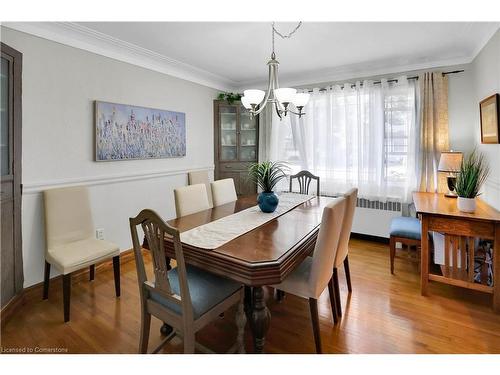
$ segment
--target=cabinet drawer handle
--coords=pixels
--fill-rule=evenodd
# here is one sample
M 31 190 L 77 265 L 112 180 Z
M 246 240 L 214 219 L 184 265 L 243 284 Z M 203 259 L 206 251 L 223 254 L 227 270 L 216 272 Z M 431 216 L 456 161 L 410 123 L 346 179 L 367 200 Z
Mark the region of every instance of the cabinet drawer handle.
M 226 166 L 226 169 L 231 169 L 233 167 L 231 166 Z

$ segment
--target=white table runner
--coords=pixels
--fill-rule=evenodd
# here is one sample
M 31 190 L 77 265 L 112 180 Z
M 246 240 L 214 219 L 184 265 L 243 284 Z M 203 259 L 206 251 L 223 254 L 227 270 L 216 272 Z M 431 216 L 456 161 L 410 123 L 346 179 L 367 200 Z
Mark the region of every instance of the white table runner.
M 311 199 L 314 196 L 294 193 L 278 193 L 279 203 L 275 212 L 271 213 L 263 213 L 257 205 L 217 220 L 189 230 L 180 234 L 181 242 L 196 247 L 206 249 L 215 249 L 236 238 L 284 214 L 299 205 Z

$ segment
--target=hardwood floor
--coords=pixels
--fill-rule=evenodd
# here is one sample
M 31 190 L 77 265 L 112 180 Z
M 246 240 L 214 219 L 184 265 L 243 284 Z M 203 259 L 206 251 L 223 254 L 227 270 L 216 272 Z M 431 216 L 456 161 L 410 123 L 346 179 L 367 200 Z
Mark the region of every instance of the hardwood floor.
M 428 297 L 421 297 L 419 287 L 419 274 L 416 264 L 403 259 L 395 258 L 395 275 L 390 274 L 388 245 L 355 239 L 350 242 L 350 262 L 353 293 L 348 297 L 343 270 L 339 269 L 343 315 L 339 324 L 333 325 L 327 288 L 318 302 L 323 353 L 500 353 L 500 317 L 491 310 L 491 296 L 442 284 L 430 283 Z M 48 301 L 42 301 L 42 295 L 28 296 L 26 303 L 4 326 L 0 339 L 2 348 L 59 348 L 70 353 L 136 353 L 138 348 L 140 319 L 138 290 L 134 261 L 122 264 L 122 296 L 115 299 L 112 265 L 99 268 L 94 281 L 82 280 L 72 284 L 71 322 L 63 323 L 61 282 L 51 283 Z M 267 353 L 315 353 L 315 347 L 308 301 L 288 294 L 281 303 L 274 301 L 270 287 L 266 296 L 272 316 L 265 349 Z M 224 352 L 234 343 L 236 332 L 233 310 L 200 332 L 196 339 L 216 352 Z M 150 339 L 150 350 L 161 342 L 160 329 L 161 323 L 153 318 Z M 182 342 L 175 340 L 164 348 L 165 353 L 182 353 Z M 246 337 L 247 351 L 252 350 L 250 333 L 247 326 Z

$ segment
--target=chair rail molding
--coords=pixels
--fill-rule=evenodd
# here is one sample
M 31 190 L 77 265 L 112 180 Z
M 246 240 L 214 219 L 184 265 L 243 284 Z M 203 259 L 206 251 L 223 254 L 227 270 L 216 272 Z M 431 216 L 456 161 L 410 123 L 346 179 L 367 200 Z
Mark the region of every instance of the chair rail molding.
M 2 26 L 76 48 L 155 71 L 205 86 L 225 91 L 234 91 L 237 83 L 229 79 L 188 64 L 136 45 L 113 37 L 72 22 L 3 22 Z
M 47 189 L 54 188 L 75 186 L 77 185 L 90 186 L 120 183 L 137 180 L 151 179 L 186 174 L 190 172 L 205 170 L 214 171 L 214 165 L 209 166 L 201 166 L 196 168 L 155 171 L 147 171 L 136 173 L 119 174 L 103 176 L 92 176 L 75 178 L 57 179 L 53 180 L 29 183 L 24 184 L 23 195 L 33 194 L 37 194 L 42 192 Z

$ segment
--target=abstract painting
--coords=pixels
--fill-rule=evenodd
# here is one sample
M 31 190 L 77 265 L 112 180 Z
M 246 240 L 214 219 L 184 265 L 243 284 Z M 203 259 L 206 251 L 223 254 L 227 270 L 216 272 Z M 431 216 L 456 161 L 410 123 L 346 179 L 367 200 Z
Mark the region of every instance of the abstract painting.
M 186 142 L 185 113 L 156 109 L 120 104 L 95 101 L 95 129 L 96 161 L 104 161 L 159 158 L 181 157 L 186 155 Z

